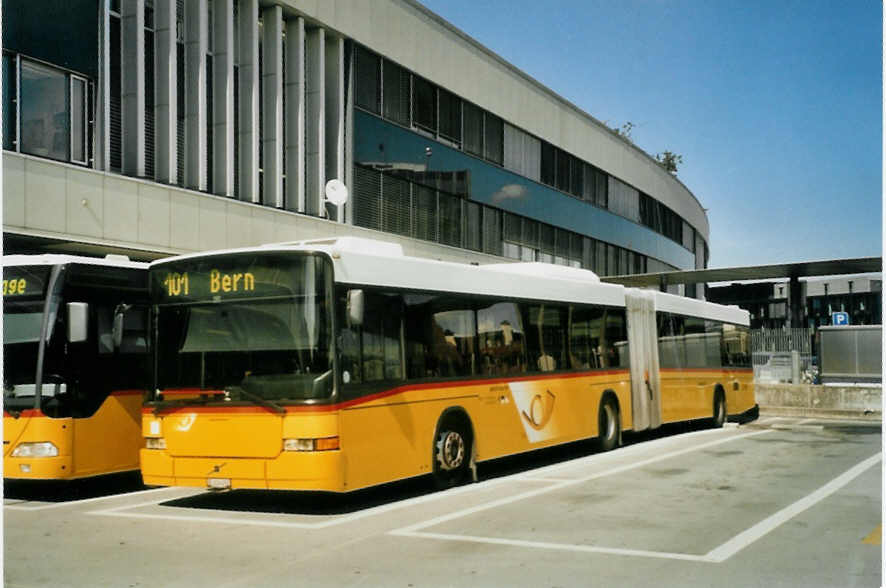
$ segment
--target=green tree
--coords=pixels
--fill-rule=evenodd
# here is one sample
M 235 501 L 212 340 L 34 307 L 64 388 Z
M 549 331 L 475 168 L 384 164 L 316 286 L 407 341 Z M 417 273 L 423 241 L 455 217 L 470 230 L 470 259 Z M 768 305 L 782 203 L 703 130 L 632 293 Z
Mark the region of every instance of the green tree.
M 666 149 L 665 151 L 656 155 L 655 158 L 664 169 L 675 176 L 678 170 L 678 166 L 683 164 L 683 159 L 681 155 L 672 152 Z
M 635 126 L 635 124 L 630 121 L 626 121 L 621 127 L 612 128 L 611 130 L 617 135 L 621 137 L 629 142 L 633 143 L 632 136 L 632 131 Z

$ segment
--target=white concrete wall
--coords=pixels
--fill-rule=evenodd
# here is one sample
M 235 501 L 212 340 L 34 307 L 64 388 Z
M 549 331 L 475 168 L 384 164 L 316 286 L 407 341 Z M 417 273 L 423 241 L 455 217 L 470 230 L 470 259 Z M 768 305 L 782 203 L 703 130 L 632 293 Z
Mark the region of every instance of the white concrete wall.
M 534 80 L 443 20 L 412 0 L 278 0 L 284 5 L 325 27 L 351 38 L 407 68 L 498 115 L 507 121 L 597 166 L 666 204 L 704 235 L 709 243 L 709 224 L 702 207 L 691 192 L 646 154 L 612 134 L 600 122 Z
M 221 197 L 14 153 L 3 152 L 3 233 L 54 238 L 130 249 L 172 254 L 257 245 L 267 243 L 350 235 L 401 243 L 408 255 L 461 262 L 500 263 L 505 259 L 419 240 L 401 237 L 232 199 Z

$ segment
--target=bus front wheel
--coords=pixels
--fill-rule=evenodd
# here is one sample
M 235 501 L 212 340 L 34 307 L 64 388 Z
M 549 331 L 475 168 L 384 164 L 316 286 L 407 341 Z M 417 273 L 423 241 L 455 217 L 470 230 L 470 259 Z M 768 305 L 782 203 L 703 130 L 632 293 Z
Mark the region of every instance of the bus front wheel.
M 451 416 L 442 420 L 438 427 L 434 442 L 433 473 L 435 483 L 438 488 L 448 488 L 466 482 L 469 478 L 473 453 L 473 442 L 469 426 L 460 419 Z

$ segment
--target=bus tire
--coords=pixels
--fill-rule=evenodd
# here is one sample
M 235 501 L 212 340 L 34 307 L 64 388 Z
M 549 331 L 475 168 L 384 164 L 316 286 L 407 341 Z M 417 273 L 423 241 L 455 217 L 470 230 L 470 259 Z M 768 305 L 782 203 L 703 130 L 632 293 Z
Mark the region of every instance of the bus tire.
M 714 428 L 722 428 L 727 418 L 727 407 L 725 397 L 725 395 L 720 387 L 718 387 L 715 392 L 714 398 L 712 423 Z
M 609 451 L 619 446 L 621 434 L 619 412 L 617 401 L 610 395 L 606 395 L 601 402 L 598 414 L 598 434 L 599 446 L 601 451 Z
M 452 411 L 443 415 L 438 424 L 433 445 L 432 469 L 434 481 L 437 488 L 441 489 L 448 488 L 462 484 L 469 480 L 473 462 L 473 437 L 470 425 L 466 415 L 459 411 Z

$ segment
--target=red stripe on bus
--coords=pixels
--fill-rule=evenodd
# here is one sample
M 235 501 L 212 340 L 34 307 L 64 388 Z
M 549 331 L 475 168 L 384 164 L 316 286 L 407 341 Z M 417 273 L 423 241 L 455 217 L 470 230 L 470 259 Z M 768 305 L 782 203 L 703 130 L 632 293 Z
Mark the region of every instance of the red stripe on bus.
M 453 382 L 433 382 L 400 386 L 362 397 L 329 405 L 313 405 L 287 406 L 283 407 L 287 413 L 310 412 L 331 412 L 371 402 L 390 396 L 410 391 L 440 388 L 460 388 L 473 386 L 494 385 L 506 383 L 559 379 L 573 379 L 582 377 L 620 375 L 627 375 L 629 370 L 603 370 L 522 377 L 473 380 L 468 380 Z M 189 412 L 196 413 L 231 413 L 250 414 L 270 412 L 271 408 L 258 406 L 215 407 L 201 406 L 177 406 L 160 409 L 161 413 Z M 143 407 L 143 414 L 153 413 L 153 407 Z M 202 394 L 215 393 L 215 391 L 203 391 Z
M 140 395 L 138 396 L 144 395 L 145 392 L 142 390 L 120 390 L 111 392 L 111 396 L 119 397 L 120 396 L 129 396 Z
M 43 417 L 47 416 L 40 410 L 34 409 L 25 409 L 19 414 L 19 418 L 24 418 Z M 4 418 L 15 418 L 12 414 L 5 410 L 4 411 Z

